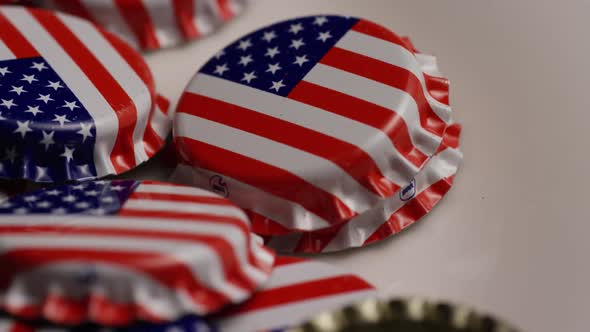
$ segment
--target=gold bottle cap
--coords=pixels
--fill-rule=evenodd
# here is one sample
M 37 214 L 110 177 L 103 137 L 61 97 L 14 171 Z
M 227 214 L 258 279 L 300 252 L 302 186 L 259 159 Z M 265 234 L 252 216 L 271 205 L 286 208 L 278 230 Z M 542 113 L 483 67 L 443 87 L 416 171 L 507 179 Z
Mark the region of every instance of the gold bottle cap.
M 431 332 L 435 331 L 446 332 L 518 332 L 518 330 L 490 316 L 478 313 L 467 307 L 441 302 L 433 302 L 428 300 L 416 298 L 396 299 L 387 301 L 381 300 L 369 300 L 331 312 L 323 313 L 299 327 L 287 331 L 292 332 L 354 332 L 358 331 L 367 332 Z

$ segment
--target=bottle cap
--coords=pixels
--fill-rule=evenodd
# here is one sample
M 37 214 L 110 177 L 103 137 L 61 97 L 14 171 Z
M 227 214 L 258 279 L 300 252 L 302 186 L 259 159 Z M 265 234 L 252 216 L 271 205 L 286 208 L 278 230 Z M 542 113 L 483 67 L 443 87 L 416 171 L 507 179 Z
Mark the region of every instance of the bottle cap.
M 225 199 L 205 190 L 158 182 L 117 180 L 113 181 L 91 181 L 79 184 L 54 187 L 15 197 L 0 204 L 0 248 L 0 264 L 3 268 L 0 278 L 0 308 L 17 317 L 28 319 L 45 319 L 56 324 L 75 325 L 87 322 L 112 326 L 126 325 L 138 320 L 165 322 L 175 320 L 187 314 L 205 315 L 218 311 L 224 306 L 244 301 L 267 280 L 271 272 L 274 257 L 250 231 L 249 221 L 244 212 Z
M 121 40 L 86 21 L 67 15 L 43 10 L 3 5 L 0 10 L 0 121 L 0 179 L 24 179 L 37 182 L 57 182 L 92 179 L 127 171 L 144 162 L 161 149 L 170 130 L 170 120 L 167 115 L 168 101 L 157 94 L 154 81 L 148 66 L 139 54 Z
M 214 0 L 148 1 L 115 1 L 93 0 L 76 1 L 68 0 L 42 0 L 42 4 L 51 8 L 58 9 L 74 15 L 80 16 L 93 22 L 116 34 L 136 48 L 151 50 L 175 46 L 187 41 L 200 38 L 213 32 L 242 12 L 247 5 L 247 0 Z
M 371 210 L 409 184 L 440 145 L 451 115 L 449 106 L 430 93 L 431 82 L 411 45 L 391 31 L 368 20 L 338 16 L 313 16 L 289 20 L 265 27 L 242 38 L 226 47 L 202 67 L 189 84 L 179 103 L 174 121 L 174 138 L 182 163 L 174 176 L 175 180 L 202 186 L 225 195 L 249 212 L 255 232 L 266 235 L 319 230 L 336 226 Z

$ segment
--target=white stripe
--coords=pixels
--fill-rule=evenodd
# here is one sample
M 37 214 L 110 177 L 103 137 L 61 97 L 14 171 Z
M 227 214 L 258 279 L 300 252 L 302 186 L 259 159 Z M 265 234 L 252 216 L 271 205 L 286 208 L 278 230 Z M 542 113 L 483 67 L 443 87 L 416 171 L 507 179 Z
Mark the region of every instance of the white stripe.
M 171 120 L 169 116 L 161 110 L 160 106 L 156 103 L 155 107 L 154 112 L 150 120 L 151 127 L 154 131 L 162 140 L 166 140 L 170 132 L 171 128 Z
M 185 186 L 180 186 L 161 184 L 149 184 L 141 183 L 134 192 L 139 193 L 148 193 L 169 194 L 173 194 L 202 197 L 214 197 L 219 198 L 220 196 L 216 194 L 209 191 L 203 189 Z
M 204 74 L 198 74 L 188 86 L 188 91 L 203 95 L 271 116 L 280 120 L 290 122 L 335 138 L 353 145 L 366 152 L 377 165 L 381 173 L 399 186 L 404 186 L 419 169 L 404 158 L 395 147 L 388 136 L 382 131 L 367 125 L 333 113 L 286 98 L 252 88 L 226 80 Z
M 441 77 L 443 76 L 441 72 L 439 70 L 436 57 L 430 55 L 418 53 L 416 54 L 415 55 L 417 60 L 420 65 L 422 71 L 430 76 Z
M 277 266 L 273 271 L 270 279 L 264 286 L 264 290 L 268 290 L 281 287 L 308 282 L 340 276 L 348 275 L 350 273 L 346 273 L 330 265 L 323 263 L 312 261 L 304 261 L 297 263 L 293 263 L 282 266 Z
M 178 44 L 183 40 L 183 36 L 179 30 L 177 21 L 173 10 L 173 6 L 170 1 L 154 0 L 142 0 L 143 3 L 151 19 L 156 36 L 161 47 L 166 47 Z
M 420 81 L 424 92 L 424 95 L 435 112 L 443 121 L 448 122 L 450 113 L 450 107 L 434 99 L 428 92 L 426 86 L 421 63 L 414 54 L 400 45 L 368 35 L 351 30 L 345 34 L 341 40 L 335 46 L 344 49 L 376 59 L 407 70 L 414 74 Z
M 228 332 L 251 332 L 284 327 L 291 327 L 302 323 L 306 320 L 311 318 L 319 313 L 336 309 L 346 305 L 352 304 L 364 299 L 375 297 L 376 293 L 373 289 L 366 291 L 361 291 L 339 295 L 301 301 L 290 304 L 287 304 L 244 313 L 240 315 L 220 319 L 217 322 L 221 331 Z
M 233 255 L 235 255 L 244 271 L 254 282 L 259 283 L 267 279 L 267 275 L 250 264 L 247 257 L 247 252 L 250 246 L 249 238 L 245 237 L 241 229 L 235 226 L 220 223 L 213 221 L 209 222 L 204 218 L 198 222 L 176 221 L 171 219 L 141 218 L 126 217 L 122 218 L 101 218 L 85 217 L 82 219 L 78 216 L 69 218 L 62 216 L 48 216 L 42 220 L 32 220 L 27 217 L 9 217 L 0 219 L 0 225 L 7 226 L 50 226 L 67 224 L 68 227 L 75 227 L 82 230 L 88 228 L 94 228 L 112 230 L 125 230 L 144 231 L 167 232 L 182 234 L 203 235 L 219 237 L 227 241 L 233 249 Z M 196 242 L 196 240 L 185 239 L 169 240 L 162 238 L 163 241 L 172 241 L 188 243 Z
M 441 138 L 429 132 L 423 128 L 420 122 L 418 107 L 413 97 L 404 91 L 358 75 L 353 74 L 319 63 L 304 77 L 304 80 L 319 85 L 365 100 L 396 112 L 400 116 L 404 119 L 409 131 L 413 144 L 425 154 L 430 155 L 434 153 L 440 144 Z
M 395 195 L 382 202 L 372 210 L 367 212 L 352 219 L 341 228 L 336 235 L 322 252 L 327 252 L 340 250 L 352 247 L 361 246 L 377 229 L 406 203 L 400 199 L 399 195 Z M 462 158 L 461 153 L 455 149 L 446 149 L 433 157 L 426 166 L 416 177 L 416 196 L 435 183 L 456 173 Z
M 325 228 L 330 226 L 331 224 L 313 213 L 307 210 L 297 203 L 286 200 L 255 187 L 224 175 L 223 178 L 227 184 L 229 189 L 229 198 L 240 207 L 251 210 L 281 224 L 289 229 L 314 230 Z M 194 185 L 199 187 L 206 188 L 210 188 L 209 179 L 218 174 L 201 168 L 193 167 L 182 163 L 177 166 L 171 177 L 171 182 Z
M 168 200 L 159 200 L 143 199 L 129 198 L 123 207 L 123 210 L 133 210 L 153 212 L 158 211 L 193 213 L 200 213 L 210 215 L 228 217 L 242 219 L 246 224 L 248 219 L 242 211 L 234 207 L 202 203 L 186 202 L 180 202 Z
M 18 8 L 8 7 L 1 9 L 6 16 L 35 47 L 58 73 L 67 86 L 71 89 L 88 111 L 94 120 L 97 137 L 94 150 L 94 162 L 99 176 L 116 173 L 110 159 L 110 154 L 115 143 L 118 120 L 114 111 L 97 89 L 50 34 L 27 12 Z
M 143 137 L 149 118 L 152 105 L 152 97 L 148 88 L 142 80 L 123 58 L 99 32 L 93 26 L 82 20 L 68 15 L 58 14 L 58 16 L 62 21 L 84 44 L 92 53 L 96 58 L 108 71 L 130 98 L 135 106 L 137 118 L 133 133 L 133 137 L 136 165 L 148 159 L 144 145 Z
M 1 319 L 0 322 L 0 332 L 11 332 L 13 327 L 14 326 L 12 321 L 8 319 Z
M 161 254 L 165 253 L 186 265 L 198 279 L 209 287 L 218 291 L 234 301 L 243 300 L 249 293 L 227 282 L 221 267 L 220 257 L 207 246 L 192 242 L 186 242 L 177 240 L 169 241 L 159 239 L 155 240 L 144 238 L 102 236 L 77 234 L 73 237 L 66 237 L 58 233 L 49 233 L 33 234 L 29 233 L 25 235 L 15 234 L 2 238 L 3 247 L 0 249 L 0 253 L 13 249 L 45 248 L 105 250 L 114 250 L 143 253 L 150 252 Z M 202 262 L 207 262 L 206 266 L 202 266 Z
M 365 211 L 375 204 L 379 199 L 376 195 L 370 192 L 339 167 L 332 162 L 301 150 L 237 129 L 218 123 L 184 113 L 177 113 L 175 119 L 177 136 L 183 136 L 228 150 L 233 151 L 240 154 L 283 169 L 295 175 L 337 197 L 349 207 L 359 213 Z M 287 110 L 282 110 L 287 114 Z
M 0 39 L 0 61 L 7 60 L 12 60 L 16 58 L 15 56 L 10 49 L 6 46 L 4 42 Z
M 97 23 L 116 35 L 131 45 L 135 48 L 139 48 L 139 43 L 135 35 L 125 21 L 118 9 L 118 7 L 114 0 L 102 0 L 98 1 L 94 0 L 79 0 L 84 6 L 90 12 Z
M 220 23 L 220 19 L 218 13 L 216 10 L 216 0 L 193 0 L 194 10 L 193 17 L 193 22 L 196 27 L 199 34 L 204 35 L 208 34 L 214 30 Z

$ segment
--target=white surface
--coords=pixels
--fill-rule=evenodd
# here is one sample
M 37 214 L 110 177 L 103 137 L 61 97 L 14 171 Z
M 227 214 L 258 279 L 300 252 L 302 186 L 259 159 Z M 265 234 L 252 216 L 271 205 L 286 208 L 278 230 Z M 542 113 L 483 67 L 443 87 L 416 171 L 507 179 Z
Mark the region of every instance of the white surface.
M 416 226 L 389 241 L 361 250 L 322 256 L 318 259 L 357 271 L 378 287 L 384 295 L 419 295 L 465 303 L 507 319 L 525 331 L 586 331 L 584 319 L 590 306 L 590 271 L 587 255 L 590 251 L 590 243 L 587 239 L 590 226 L 586 188 L 590 187 L 588 145 L 590 103 L 586 97 L 590 74 L 589 1 L 507 0 L 483 1 L 366 0 L 296 1 L 258 0 L 237 20 L 211 37 L 184 47 L 148 55 L 161 90 L 173 99 L 177 98 L 194 72 L 218 50 L 241 35 L 272 22 L 297 15 L 317 13 L 340 13 L 365 17 L 392 28 L 398 33 L 410 35 L 419 49 L 437 54 L 442 70 L 452 83 L 452 104 L 456 118 L 465 126 L 462 141 L 465 160 L 452 191 L 434 211 Z

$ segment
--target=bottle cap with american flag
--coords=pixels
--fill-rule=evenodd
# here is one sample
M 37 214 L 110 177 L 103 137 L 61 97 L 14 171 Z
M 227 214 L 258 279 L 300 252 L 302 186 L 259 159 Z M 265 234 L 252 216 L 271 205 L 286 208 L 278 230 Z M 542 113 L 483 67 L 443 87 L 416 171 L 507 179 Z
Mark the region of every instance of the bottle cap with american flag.
M 246 302 L 228 308 L 220 313 L 202 318 L 195 316 L 190 316 L 171 323 L 145 325 L 147 324 L 135 325 L 122 329 L 116 329 L 112 332 L 238 332 L 283 331 L 288 328 L 297 326 L 321 312 L 335 309 L 375 297 L 377 293 L 372 285 L 358 276 L 325 263 L 289 257 L 277 257 L 274 269 L 268 282 Z M 103 330 L 97 328 L 73 329 L 55 328 L 49 329 L 47 325 L 19 323 L 17 321 L 0 317 L 0 332 L 40 332 L 48 330 L 55 332 L 98 332 Z M 6 331 L 1 330 L 3 324 L 7 327 Z
M 154 80 L 147 65 L 139 53 L 118 38 L 87 21 L 72 16 L 41 10 L 10 6 L 0 6 L 0 120 L 0 179 L 25 179 L 37 182 L 62 182 L 68 180 L 91 179 L 124 172 L 144 162 L 161 149 L 170 130 L 170 121 L 167 115 L 168 101 L 157 94 Z
M 152 50 L 175 46 L 188 41 L 198 39 L 213 32 L 242 12 L 248 0 L 138 0 L 115 1 L 95 0 L 39 0 L 42 6 L 63 11 L 89 20 L 116 34 L 136 48 L 147 50 Z
M 0 267 L 0 310 L 24 319 L 44 319 L 57 324 L 73 325 L 91 323 L 107 326 L 127 325 L 136 321 L 165 322 L 175 320 L 187 314 L 205 315 L 218 311 L 227 305 L 239 303 L 247 299 L 269 279 L 274 260 L 274 254 L 264 247 L 261 240 L 251 233 L 249 220 L 241 209 L 216 194 L 201 189 L 158 182 L 117 180 L 113 181 L 91 181 L 79 184 L 59 186 L 18 196 L 0 203 Z
M 451 111 L 443 89 L 443 95 L 432 94 L 434 84 L 439 82 L 425 71 L 414 48 L 408 42 L 388 29 L 364 19 L 339 16 L 312 16 L 293 19 L 265 27 L 242 38 L 226 47 L 204 65 L 189 84 L 179 103 L 174 120 L 176 145 L 182 160 L 174 178 L 221 192 L 246 210 L 252 217 L 255 232 L 267 235 L 319 230 L 336 226 L 371 210 L 406 187 L 440 146 L 445 129 L 451 122 Z

